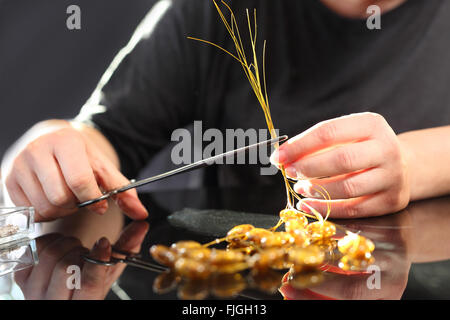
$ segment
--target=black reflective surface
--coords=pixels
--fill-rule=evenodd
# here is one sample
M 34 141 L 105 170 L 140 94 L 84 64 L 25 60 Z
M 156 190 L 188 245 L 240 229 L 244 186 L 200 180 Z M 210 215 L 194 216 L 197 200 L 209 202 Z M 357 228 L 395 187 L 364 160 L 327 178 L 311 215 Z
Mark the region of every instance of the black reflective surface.
M 347 220 L 335 220 L 334 222 L 352 231 L 358 231 L 374 241 L 376 245 L 374 256 L 381 272 L 379 287 L 370 289 L 367 284 L 369 275 L 332 273 L 320 284 L 305 290 L 299 290 L 285 284 L 281 290 L 287 299 L 450 299 L 450 206 L 450 197 L 446 197 L 413 203 L 402 212 L 375 218 Z M 224 233 L 232 224 L 246 222 L 264 226 L 272 225 L 277 219 L 278 212 L 284 207 L 285 201 L 283 191 L 275 191 L 271 188 L 259 187 L 252 190 L 238 188 L 222 189 L 206 188 L 208 189 L 168 192 L 140 193 L 141 198 L 150 211 L 149 227 L 141 246 L 142 259 L 151 261 L 148 250 L 154 244 L 162 244 L 169 245 L 180 240 L 195 240 L 201 242 L 207 242 Z M 153 283 L 158 273 L 131 267 L 115 272 L 121 275 L 117 283 L 131 299 L 177 299 L 176 289 L 164 294 L 156 294 L 153 290 Z M 137 242 L 132 236 L 140 237 L 140 233 L 145 234 L 147 227 L 134 223 L 125 239 L 119 240 L 128 250 L 137 244 L 127 246 L 126 241 Z M 279 292 L 270 295 L 253 290 L 248 290 L 235 298 L 283 299 Z M 106 299 L 117 299 L 118 295 L 110 291 Z M 41 260 L 41 268 L 45 267 L 45 255 Z M 110 284 L 105 284 L 104 290 L 108 290 Z M 99 238 L 102 233 L 99 228 Z

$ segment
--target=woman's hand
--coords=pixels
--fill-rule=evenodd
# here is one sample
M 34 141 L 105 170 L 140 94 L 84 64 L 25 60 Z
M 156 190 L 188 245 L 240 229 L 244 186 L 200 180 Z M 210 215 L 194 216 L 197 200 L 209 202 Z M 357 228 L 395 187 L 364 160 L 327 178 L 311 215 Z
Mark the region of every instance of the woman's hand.
M 288 176 L 299 181 L 294 185 L 294 191 L 308 198 L 299 203 L 301 211 L 310 211 L 304 203 L 313 207 L 320 212 L 326 212 L 327 201 L 314 189 L 314 185 L 320 185 L 325 188 L 331 197 L 331 216 L 337 218 L 363 217 L 380 215 L 398 211 L 406 207 L 410 199 L 409 176 L 405 153 L 395 133 L 382 116 L 374 113 L 359 113 L 322 122 L 287 141 L 272 155 L 271 160 L 275 165 L 284 167 Z
M 101 188 L 105 190 L 111 190 L 129 183 L 129 180 L 122 175 L 112 158 L 117 157 L 105 137 L 93 128 L 76 128 L 66 121 L 59 121 L 55 128 L 45 133 L 38 132 L 37 136 L 27 140 L 19 150 L 11 156 L 11 160 L 4 172 L 6 178 L 5 183 L 11 200 L 18 206 L 35 206 L 37 221 L 47 221 L 69 215 L 77 211 L 77 203 L 100 197 L 102 193 Z M 142 219 L 147 217 L 148 213 L 140 201 L 135 190 L 131 190 L 116 196 L 116 201 L 123 211 L 133 219 Z M 89 209 L 99 214 L 105 213 L 107 209 L 107 201 L 102 202 L 89 206 Z

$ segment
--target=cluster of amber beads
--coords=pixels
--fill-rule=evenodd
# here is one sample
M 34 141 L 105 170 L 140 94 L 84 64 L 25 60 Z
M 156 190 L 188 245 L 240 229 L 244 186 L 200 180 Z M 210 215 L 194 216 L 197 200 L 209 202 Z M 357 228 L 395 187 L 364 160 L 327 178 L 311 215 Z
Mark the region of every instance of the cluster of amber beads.
M 161 293 L 173 288 L 178 284 L 178 295 L 182 298 L 196 299 L 212 293 L 220 297 L 236 295 L 249 285 L 267 292 L 274 292 L 280 286 L 282 275 L 278 270 L 289 270 L 287 281 L 297 288 L 302 288 L 316 284 L 323 280 L 324 276 L 320 268 L 333 259 L 336 246 L 342 255 L 338 266 L 345 270 L 354 270 L 363 268 L 374 261 L 372 255 L 375 246 L 370 240 L 348 231 L 347 236 L 338 241 L 333 238 L 336 233 L 336 226 L 329 221 L 321 220 L 310 223 L 303 213 L 294 209 L 285 209 L 280 212 L 280 222 L 272 229 L 257 228 L 249 224 L 238 225 L 232 228 L 225 237 L 204 245 L 194 241 L 180 241 L 170 246 L 154 245 L 149 252 L 156 261 L 168 267 L 169 271 L 160 275 L 155 281 L 154 290 Z M 228 243 L 225 249 L 218 249 L 209 247 L 224 241 Z M 283 223 L 286 231 L 275 231 Z M 241 273 L 245 270 L 250 270 L 245 278 Z
M 350 232 L 347 232 L 347 235 L 338 241 L 338 249 L 343 255 L 339 263 L 339 267 L 344 270 L 360 270 L 365 268 L 369 265 L 374 262 L 374 257 L 373 259 L 372 252 L 374 251 L 375 247 L 374 243 L 370 240 L 358 234 Z
M 178 275 L 186 278 L 197 279 L 206 279 L 212 274 L 217 273 L 221 274 L 234 273 L 241 271 L 248 268 L 247 257 L 244 253 L 238 250 L 227 250 L 213 249 L 202 246 L 200 243 L 193 241 L 181 241 L 169 247 L 162 245 L 155 245 L 151 247 L 150 252 L 152 256 L 157 262 L 166 266 L 173 270 Z

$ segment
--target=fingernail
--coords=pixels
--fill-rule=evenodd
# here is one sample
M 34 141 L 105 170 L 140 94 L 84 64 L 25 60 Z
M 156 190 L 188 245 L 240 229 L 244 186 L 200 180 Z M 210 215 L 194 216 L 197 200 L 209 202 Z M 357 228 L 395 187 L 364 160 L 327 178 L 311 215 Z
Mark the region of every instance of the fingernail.
M 298 193 L 306 197 L 310 197 L 311 190 L 312 186 L 312 183 L 308 180 L 299 180 L 294 186 L 294 190 Z
M 144 212 L 145 212 L 147 217 L 149 216 L 149 213 L 147 209 L 143 206 Z
M 283 150 L 279 149 L 276 149 L 272 154 L 270 158 L 271 163 L 275 165 L 279 164 L 283 164 L 286 160 L 287 159 L 286 152 Z
M 101 249 L 105 249 L 109 246 L 109 242 L 107 238 L 106 237 L 102 237 L 102 238 L 98 240 L 95 244 L 95 247 Z
M 299 194 L 304 195 L 306 195 L 306 192 L 304 187 L 300 185 L 296 184 L 294 186 L 294 191 Z
M 299 201 L 301 202 L 298 202 L 296 206 L 298 210 L 303 212 L 306 213 L 311 213 L 311 212 L 310 208 L 306 206 L 303 202 L 304 201 Z
M 288 286 L 287 284 L 283 284 L 278 290 L 281 295 L 282 295 L 283 299 L 283 300 L 287 300 L 288 298 L 287 299 L 286 287 Z
M 296 167 L 290 166 L 286 168 L 285 167 L 285 172 L 288 177 L 293 179 L 297 179 L 297 172 L 295 168 Z
M 101 215 L 105 214 L 106 210 L 107 212 L 107 208 L 106 206 L 102 206 L 100 207 L 96 207 L 92 208 L 92 212 L 93 211 L 97 214 Z
M 103 201 L 104 202 L 97 203 L 91 206 L 90 207 L 89 209 L 97 214 L 102 215 L 107 211 L 108 207 L 107 203 Z
M 294 191 L 299 194 L 305 197 L 312 198 L 320 199 L 324 197 L 319 193 L 317 192 L 310 192 L 312 191 L 308 188 L 303 187 L 305 186 L 300 186 L 294 185 Z

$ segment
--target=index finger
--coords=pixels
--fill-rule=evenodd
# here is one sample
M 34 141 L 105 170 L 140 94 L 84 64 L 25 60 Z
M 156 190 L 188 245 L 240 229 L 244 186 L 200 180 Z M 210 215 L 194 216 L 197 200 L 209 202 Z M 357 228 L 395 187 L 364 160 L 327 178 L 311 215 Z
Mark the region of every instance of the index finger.
M 284 165 L 289 164 L 309 154 L 340 144 L 348 143 L 354 141 L 359 141 L 369 139 L 373 132 L 373 125 L 383 118 L 379 115 L 372 113 L 360 113 L 341 117 L 321 122 L 300 134 L 290 139 L 282 145 L 274 153 L 271 158 L 272 162 Z
M 103 195 L 99 187 L 88 157 L 85 146 L 81 143 L 74 140 L 72 144 L 66 144 L 55 149 L 54 153 L 60 167 L 61 171 L 68 186 L 80 203 L 82 202 L 100 197 Z M 105 202 L 101 202 L 93 206 L 99 208 L 103 207 L 106 211 Z

